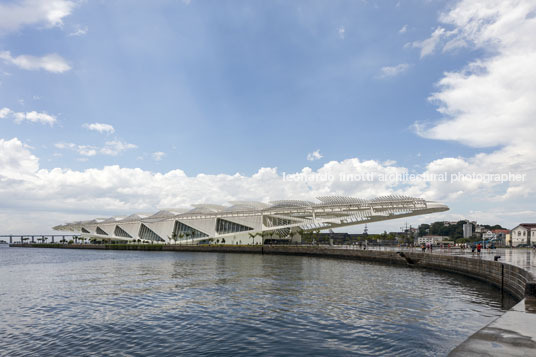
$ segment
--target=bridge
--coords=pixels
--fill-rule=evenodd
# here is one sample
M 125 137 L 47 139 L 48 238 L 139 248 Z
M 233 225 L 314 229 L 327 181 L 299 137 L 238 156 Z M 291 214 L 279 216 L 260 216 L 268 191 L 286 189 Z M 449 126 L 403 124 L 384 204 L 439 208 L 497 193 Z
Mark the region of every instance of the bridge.
M 46 243 L 46 242 L 55 243 L 55 241 L 60 242 L 71 239 L 77 239 L 80 235 L 58 235 L 44 234 L 46 235 L 40 234 L 12 234 L 8 235 L 0 235 L 0 241 L 5 241 L 9 240 L 9 244 L 18 243 L 24 244 L 25 242 L 29 243 L 33 243 L 37 242 Z

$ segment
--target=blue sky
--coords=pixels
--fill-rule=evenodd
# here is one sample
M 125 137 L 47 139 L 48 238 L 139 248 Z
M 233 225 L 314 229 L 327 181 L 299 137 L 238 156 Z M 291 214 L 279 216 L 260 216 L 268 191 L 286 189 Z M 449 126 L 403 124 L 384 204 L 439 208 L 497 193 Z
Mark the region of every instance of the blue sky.
M 3 152 L 15 159 L 4 160 L 4 183 L 26 180 L 64 192 L 75 186 L 82 190 L 91 169 L 105 177 L 106 167 L 117 166 L 119 170 L 137 168 L 142 176 L 165 175 L 179 169 L 190 182 L 173 201 L 163 196 L 147 200 L 123 194 L 144 180 L 104 183 L 87 200 L 109 199 L 104 214 L 120 214 L 124 212 L 209 201 L 220 203 L 240 192 L 242 199 L 276 199 L 305 198 L 320 193 L 365 196 L 390 193 L 411 194 L 444 201 L 454 208 L 445 218 L 500 219 L 506 201 L 524 213 L 503 222 L 509 224 L 534 215 L 527 197 L 532 191 L 531 181 L 520 184 L 424 185 L 320 186 L 286 187 L 259 193 L 242 182 L 254 181 L 262 168 L 276 170 L 277 174 L 302 172 L 306 167 L 317 173 L 353 160 L 378 163 L 377 170 L 399 169 L 417 173 L 446 170 L 493 171 L 512 152 L 525 152 L 519 163 L 529 160 L 534 148 L 514 148 L 500 138 L 502 124 L 487 129 L 486 103 L 459 103 L 466 93 L 478 93 L 482 86 L 472 88 L 474 76 L 484 81 L 495 72 L 501 76 L 489 85 L 510 100 L 501 71 L 517 63 L 507 56 L 513 48 L 533 54 L 527 42 L 506 43 L 514 30 L 499 28 L 492 39 L 486 27 L 507 14 L 518 13 L 519 28 L 534 26 L 531 2 L 409 1 L 162 1 L 138 2 L 116 1 L 21 0 L 0 2 L 0 72 L 0 134 L 0 140 L 18 140 Z M 95 213 L 99 208 L 75 208 L 69 204 L 78 198 L 76 190 L 59 198 L 53 190 L 41 200 L 48 202 L 58 197 L 58 207 L 11 194 L 20 188 L 5 190 L 4 217 L 23 217 L 25 207 L 42 204 L 49 216 L 36 212 L 40 219 L 35 229 L 51 226 L 50 220 L 76 218 Z M 534 111 L 530 106 L 514 124 L 521 132 L 532 133 L 535 125 L 529 120 Z M 450 73 L 464 77 L 462 82 L 439 85 Z M 483 61 L 485 70 L 467 72 L 471 65 Z M 260 180 L 255 185 L 287 184 Z M 509 187 L 520 195 L 513 198 L 507 195 Z M 495 67 L 503 54 L 508 63 Z M 465 138 L 467 129 L 480 139 Z M 530 103 L 533 86 L 524 93 Z M 22 170 L 19 178 L 5 172 Z M 12 160 L 32 163 L 14 166 Z M 478 33 L 467 30 L 480 25 Z M 520 170 L 530 175 L 532 167 Z M 498 101 L 489 96 L 490 106 Z M 22 228 L 13 223 L 9 230 Z M 429 100 L 435 92 L 439 99 Z M 520 165 L 510 168 L 519 172 Z

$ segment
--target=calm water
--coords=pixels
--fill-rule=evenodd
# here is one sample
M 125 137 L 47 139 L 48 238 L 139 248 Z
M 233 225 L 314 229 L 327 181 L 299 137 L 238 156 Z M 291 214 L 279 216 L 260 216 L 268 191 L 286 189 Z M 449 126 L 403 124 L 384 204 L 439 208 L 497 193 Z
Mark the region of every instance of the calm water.
M 510 307 L 515 301 L 502 299 L 498 290 L 476 281 L 448 274 L 347 261 L 300 257 L 202 253 L 101 251 L 12 248 L 0 249 L 0 356 L 149 355 L 177 355 L 181 354 L 234 355 L 387 355 L 429 356 L 444 355 L 467 337 Z

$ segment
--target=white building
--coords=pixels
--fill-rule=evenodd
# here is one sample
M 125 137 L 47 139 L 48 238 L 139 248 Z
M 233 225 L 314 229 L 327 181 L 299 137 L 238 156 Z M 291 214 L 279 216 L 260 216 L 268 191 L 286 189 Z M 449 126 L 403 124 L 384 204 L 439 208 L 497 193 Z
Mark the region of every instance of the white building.
M 522 223 L 514 228 L 511 232 L 511 243 L 513 247 L 517 246 L 521 244 L 527 244 L 531 245 L 536 243 L 536 223 Z
M 482 239 L 485 240 L 491 240 L 496 238 L 496 234 L 491 231 L 488 230 L 488 231 L 483 234 L 482 235 Z
M 440 243 L 444 241 L 448 241 L 450 237 L 446 236 L 428 235 L 427 236 L 423 236 L 418 238 L 418 244 L 426 244 L 430 243 L 431 244 L 435 244 Z
M 84 238 L 105 241 L 144 242 L 192 244 L 262 244 L 268 240 L 299 241 L 303 232 L 322 230 L 444 211 L 450 209 L 445 205 L 418 198 L 402 196 L 388 196 L 367 200 L 349 197 L 329 196 L 318 198 L 319 202 L 301 201 L 296 200 L 276 201 L 269 203 L 242 201 L 232 202 L 231 207 L 212 204 L 196 204 L 189 210 L 180 210 L 174 209 L 162 210 L 154 214 L 133 214 L 127 217 L 96 218 L 92 220 L 69 223 L 54 227 L 55 230 L 65 230 L 77 232 Z
M 463 225 L 463 238 L 469 238 L 472 236 L 473 232 L 472 233 L 473 225 L 470 223 L 466 223 L 464 224 Z

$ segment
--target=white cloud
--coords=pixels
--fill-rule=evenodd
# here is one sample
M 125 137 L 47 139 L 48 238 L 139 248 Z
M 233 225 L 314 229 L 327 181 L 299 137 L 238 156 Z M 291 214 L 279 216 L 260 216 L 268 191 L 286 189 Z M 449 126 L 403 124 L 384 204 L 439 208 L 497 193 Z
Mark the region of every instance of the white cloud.
M 127 150 L 136 148 L 136 145 L 124 142 L 117 140 L 112 141 L 107 141 L 104 146 L 100 147 L 92 145 L 79 145 L 74 143 L 64 142 L 60 142 L 53 145 L 59 149 L 65 149 L 72 150 L 78 152 L 81 156 L 91 157 L 96 155 L 99 153 L 103 155 L 116 156 L 123 152 Z
M 75 151 L 79 153 L 80 155 L 88 157 L 97 155 L 97 149 L 95 146 L 83 145 L 78 145 L 73 143 L 65 142 L 58 142 L 60 143 L 55 143 L 54 146 L 59 149 L 67 149 Z
M 0 119 L 5 118 L 9 118 L 14 120 L 18 125 L 23 121 L 28 121 L 36 123 L 47 124 L 53 126 L 57 121 L 56 117 L 52 115 L 45 113 L 33 111 L 29 112 L 16 112 L 8 108 L 4 107 L 5 108 L 0 109 Z
M 89 124 L 85 123 L 87 124 L 83 124 L 83 127 L 89 130 L 96 131 L 100 133 L 104 133 L 111 134 L 115 132 L 115 130 L 113 126 L 109 124 L 99 123 L 93 123 Z
M 345 28 L 342 26 L 341 25 L 338 29 L 338 34 L 339 38 L 344 39 L 345 37 Z
M 15 138 L 14 139 L 8 140 L 0 139 L 0 183 L 7 179 L 8 180 L 16 180 L 31 179 L 37 171 L 39 167 L 39 161 L 37 157 L 31 154 L 31 153 L 22 142 Z
M 536 2 L 528 1 L 462 1 L 451 11 L 441 16 L 442 20 L 455 27 L 456 39 L 488 51 L 493 55 L 474 61 L 461 71 L 447 73 L 438 83 L 439 90 L 431 95 L 430 100 L 438 105 L 438 109 L 444 119 L 431 125 L 416 123 L 417 133 L 428 138 L 458 141 L 470 146 L 479 147 L 508 146 L 507 147 L 532 145 L 536 136 L 536 100 L 536 44 L 530 34 L 536 33 L 536 18 L 528 15 L 536 11 Z
M 152 154 L 152 158 L 156 161 L 161 161 L 166 154 L 163 152 L 155 152 L 153 153 Z
M 320 150 L 316 150 L 311 153 L 308 153 L 307 156 L 307 160 L 310 161 L 314 161 L 322 158 L 323 156 L 320 152 Z
M 421 49 L 420 57 L 422 58 L 433 53 L 436 47 L 440 42 L 442 38 L 445 34 L 445 29 L 441 27 L 437 27 L 430 37 L 428 39 L 421 41 L 416 41 L 412 43 L 412 46 Z
M 469 158 L 445 158 L 428 164 L 428 171 L 459 169 L 469 172 L 488 173 L 494 171 L 512 172 L 526 174 L 528 179 L 523 182 L 506 185 L 502 195 L 489 194 L 496 200 L 516 200 L 536 194 L 536 143 L 534 139 L 536 135 L 536 68 L 536 46 L 532 34 L 536 33 L 536 3 L 532 1 L 461 1 L 449 11 L 441 15 L 440 20 L 452 27 L 443 50 L 453 48 L 452 43 L 485 51 L 486 55 L 470 63 L 460 71 L 447 72 L 438 84 L 438 90 L 429 97 L 437 106 L 442 119 L 432 123 L 415 123 L 416 132 L 425 138 L 456 141 L 469 146 L 496 148 L 488 153 L 481 153 Z M 443 192 L 447 190 L 454 195 L 462 195 L 482 186 L 475 182 L 469 182 L 456 186 L 436 185 L 436 189 Z
M 513 185 L 503 187 L 474 180 L 451 184 L 439 182 L 405 182 L 394 179 L 380 180 L 379 176 L 389 177 L 409 173 L 408 169 L 388 160 L 382 163 L 374 160 L 363 161 L 356 158 L 327 162 L 316 170 L 306 167 L 296 172 L 282 174 L 275 168 L 260 168 L 254 175 L 202 174 L 188 176 L 180 169 L 156 173 L 137 168 L 125 168 L 115 165 L 97 169 L 92 168 L 81 171 L 60 168 L 46 169 L 39 167 L 39 161 L 19 139 L 0 140 L 0 201 L 9 203 L 10 214 L 16 222 L 18 215 L 32 214 L 32 207 L 38 207 L 45 212 L 40 219 L 42 232 L 54 225 L 85 215 L 85 219 L 144 211 L 155 211 L 160 207 L 183 207 L 193 203 L 225 203 L 232 200 L 254 200 L 267 201 L 279 199 L 299 199 L 312 200 L 316 197 L 328 195 L 346 195 L 365 198 L 370 198 L 391 193 L 407 194 L 446 202 L 454 208 L 449 214 L 462 216 L 470 214 L 473 219 L 485 218 L 488 210 L 475 208 L 475 201 L 485 199 L 485 208 L 498 199 L 502 211 L 507 211 L 510 198 L 503 197 Z M 422 173 L 434 173 L 464 171 L 479 166 L 478 159 L 446 158 L 430 162 Z M 526 217 L 522 212 L 528 212 L 534 203 L 531 196 L 527 198 L 528 206 L 524 208 L 517 201 L 513 211 L 520 212 L 519 216 L 505 216 L 492 223 L 512 225 Z M 57 143 L 55 147 L 75 150 L 92 149 L 71 143 Z M 421 218 L 426 221 L 440 219 L 444 216 L 435 215 Z M 469 200 L 466 208 L 456 209 L 462 199 Z M 371 173 L 376 179 L 369 181 L 362 178 Z M 22 231 L 26 227 L 21 224 L 18 228 Z M 82 156 L 83 161 L 89 156 Z
M 20 1 L 5 2 L 0 4 L 0 33 L 16 31 L 25 26 L 32 25 L 39 25 L 49 27 L 62 26 L 64 17 L 68 16 L 72 11 L 76 5 L 74 1 L 62 0 L 24 0 Z
M 128 143 L 117 140 L 113 140 L 115 141 L 107 141 L 104 146 L 100 149 L 100 153 L 106 155 L 116 156 L 124 151 L 137 148 L 137 146 L 133 144 Z
M 73 36 L 77 37 L 86 35 L 88 31 L 88 27 L 86 26 L 82 27 L 78 25 L 73 32 L 69 33 L 68 36 Z
M 78 145 L 78 151 L 80 155 L 89 157 L 94 156 L 97 154 L 97 151 L 95 147 L 93 146 L 84 145 L 80 145 L 79 147 Z
M 22 69 L 29 70 L 37 70 L 42 69 L 50 72 L 57 73 L 62 73 L 72 69 L 62 57 L 56 54 L 48 54 L 42 57 L 38 57 L 27 55 L 20 55 L 14 58 L 9 51 L 0 51 L 0 59 L 7 63 L 14 65 Z
M 403 26 L 399 31 L 400 34 L 406 33 L 408 28 L 408 27 L 407 25 L 403 25 Z
M 398 75 L 406 71 L 409 67 L 409 65 L 405 63 L 404 63 L 393 66 L 386 66 L 381 68 L 381 72 L 379 77 L 382 78 L 393 77 Z

